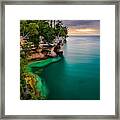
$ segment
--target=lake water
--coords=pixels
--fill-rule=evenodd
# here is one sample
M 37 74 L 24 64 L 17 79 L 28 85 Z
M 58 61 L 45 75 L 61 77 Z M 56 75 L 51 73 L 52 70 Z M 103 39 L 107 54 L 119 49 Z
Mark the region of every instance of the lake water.
M 34 66 L 32 69 L 33 73 L 38 74 L 40 77 L 47 88 L 48 94 L 47 99 L 50 100 L 99 100 L 100 98 L 100 37 L 95 36 L 87 37 L 89 36 L 85 37 L 75 36 L 77 37 L 71 37 L 67 38 L 67 43 L 68 44 L 64 45 L 64 57 L 61 61 L 54 63 L 51 64 L 46 67 L 43 68 L 43 71 L 38 65 L 37 70 Z
M 75 37 L 71 37 L 67 38 L 67 43 L 64 47 L 64 58 L 60 61 L 52 64 L 44 68 L 42 75 L 46 83 L 48 90 L 48 99 L 51 100 L 99 100 L 100 98 L 100 37 L 96 36 L 84 37 L 77 36 Z

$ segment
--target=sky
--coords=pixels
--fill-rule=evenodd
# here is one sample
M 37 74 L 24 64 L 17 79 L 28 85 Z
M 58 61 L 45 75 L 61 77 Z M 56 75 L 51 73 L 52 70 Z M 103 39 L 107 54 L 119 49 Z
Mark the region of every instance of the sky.
M 63 24 L 68 27 L 68 35 L 72 35 L 76 36 L 74 35 L 79 36 L 77 35 L 82 36 L 93 36 L 100 35 L 100 21 L 98 20 L 63 20 Z

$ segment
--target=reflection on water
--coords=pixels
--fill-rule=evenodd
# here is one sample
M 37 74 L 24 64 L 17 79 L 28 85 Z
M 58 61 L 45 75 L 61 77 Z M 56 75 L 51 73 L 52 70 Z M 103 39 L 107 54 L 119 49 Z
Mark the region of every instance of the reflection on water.
M 100 98 L 100 39 L 101 38 L 93 36 L 95 37 L 70 37 L 66 40 L 68 41 L 66 45 L 64 47 L 64 59 L 56 63 L 52 64 L 45 68 L 43 74 L 42 72 L 42 76 L 45 80 L 49 91 L 48 99 L 53 100 L 99 100 Z

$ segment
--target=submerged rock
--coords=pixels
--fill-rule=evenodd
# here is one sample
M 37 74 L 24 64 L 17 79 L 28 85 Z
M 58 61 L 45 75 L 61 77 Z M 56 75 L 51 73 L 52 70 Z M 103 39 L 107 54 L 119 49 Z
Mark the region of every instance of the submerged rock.
M 44 80 L 36 74 L 32 72 L 32 68 L 42 68 L 50 64 L 58 61 L 62 59 L 61 57 L 57 57 L 53 58 L 50 58 L 43 60 L 33 62 L 28 64 L 27 69 L 32 75 L 33 73 L 34 78 L 35 76 L 36 82 L 36 86 L 35 87 L 37 91 L 37 96 L 39 91 L 39 95 L 41 96 L 41 99 L 46 99 L 46 98 L 48 94 L 48 90 L 45 83 L 45 80 Z

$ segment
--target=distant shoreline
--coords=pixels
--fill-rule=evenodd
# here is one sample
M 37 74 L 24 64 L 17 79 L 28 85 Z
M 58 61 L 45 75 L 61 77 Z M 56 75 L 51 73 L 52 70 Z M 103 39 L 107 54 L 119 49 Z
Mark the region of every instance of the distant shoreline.
M 100 35 L 69 35 L 69 37 L 100 37 Z

